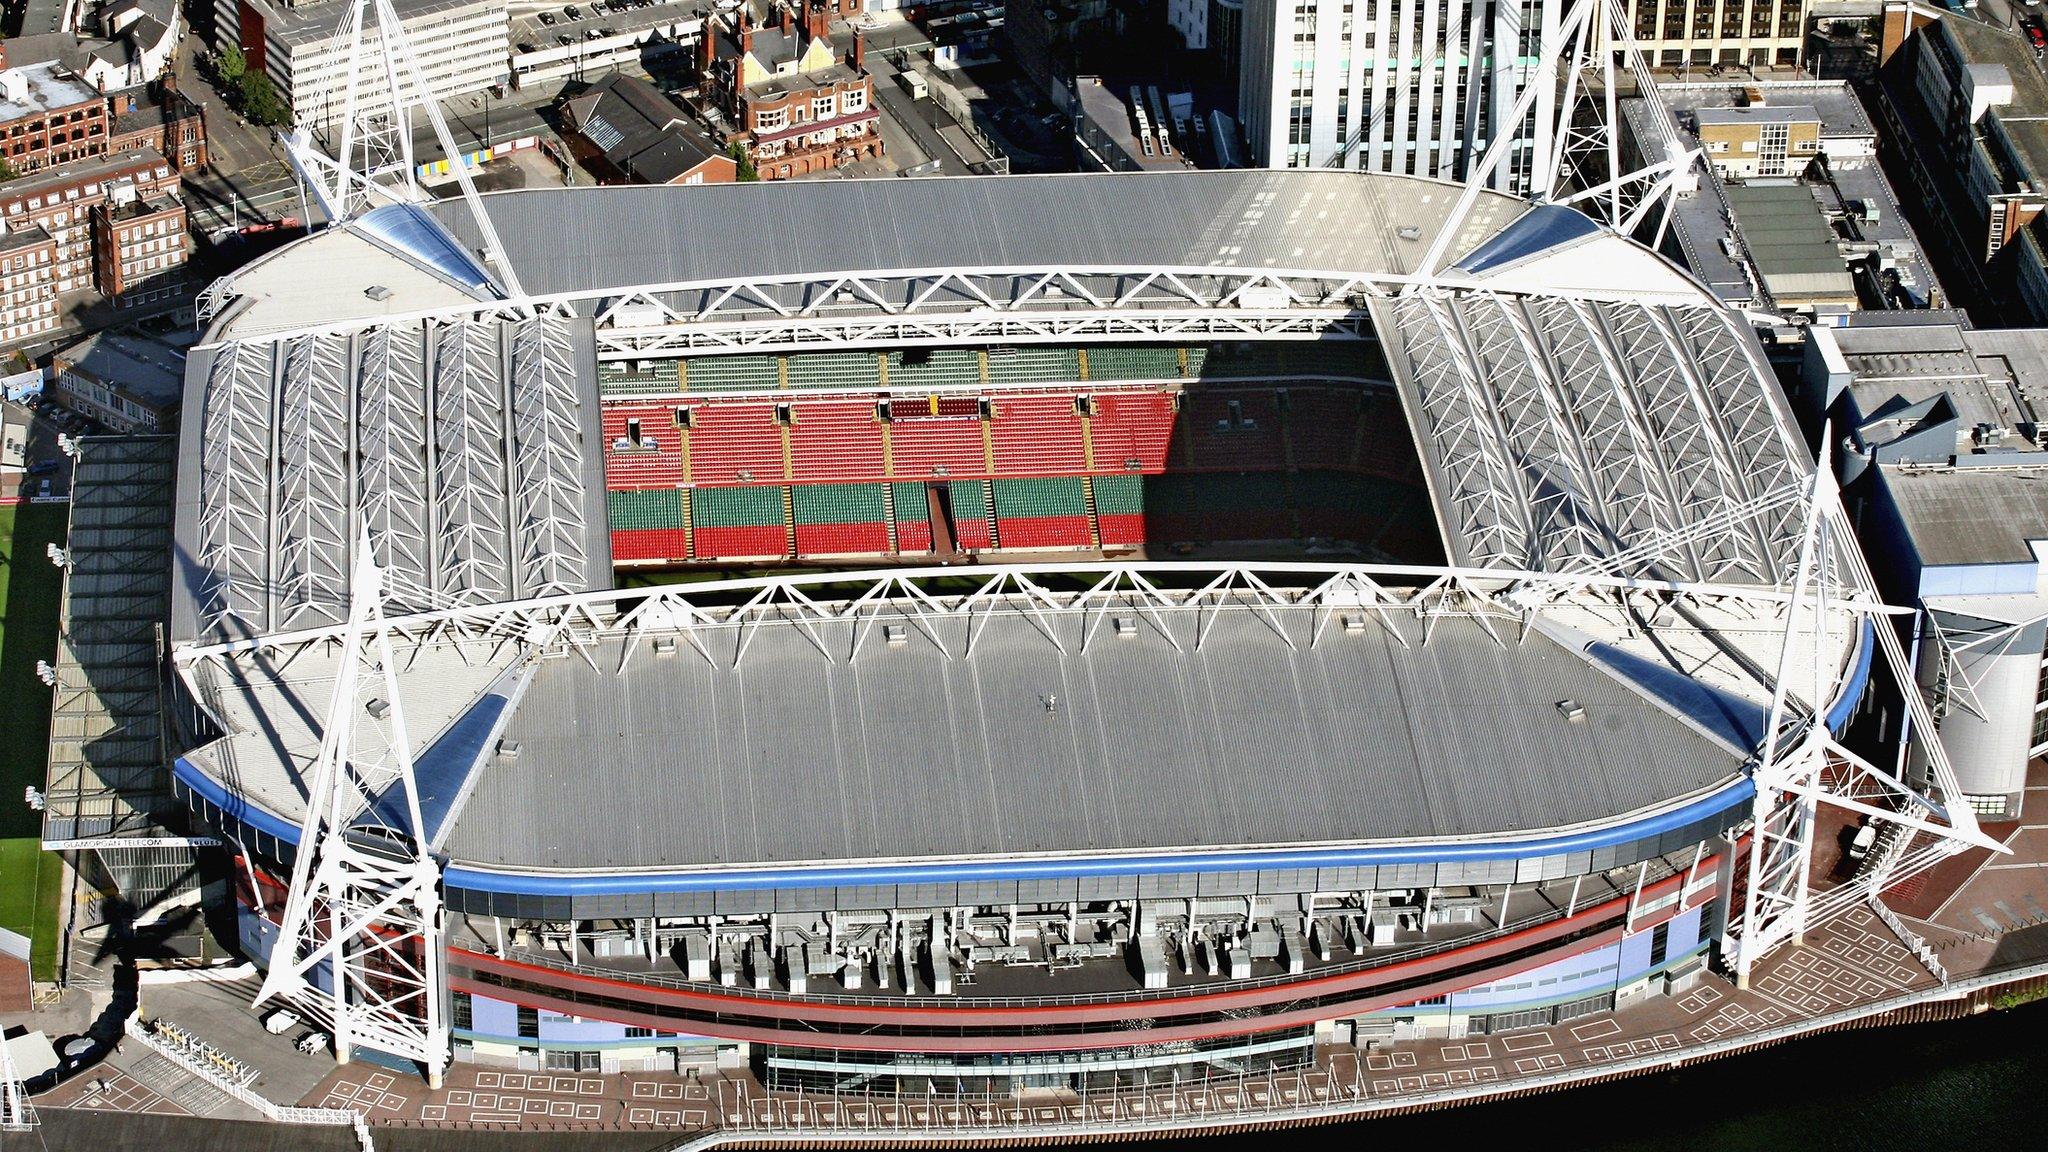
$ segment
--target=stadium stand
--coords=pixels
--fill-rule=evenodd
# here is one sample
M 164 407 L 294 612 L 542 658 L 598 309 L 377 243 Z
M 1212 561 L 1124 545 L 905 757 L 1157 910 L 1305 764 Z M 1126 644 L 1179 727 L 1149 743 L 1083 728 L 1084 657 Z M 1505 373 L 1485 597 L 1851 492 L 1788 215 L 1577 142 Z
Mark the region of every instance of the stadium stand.
M 1141 545 L 1147 540 L 1144 516 L 1146 477 L 1134 475 L 1105 475 L 1092 478 L 1099 536 L 1104 547 Z
M 947 487 L 953 529 L 958 547 L 962 549 L 986 549 L 996 546 L 985 481 L 952 481 Z
M 1088 348 L 1085 352 L 1087 371 L 1081 378 L 1093 381 L 1170 380 L 1182 376 L 1183 349 L 1169 346 L 1126 346 L 1107 345 Z
M 681 382 L 686 390 L 694 392 L 757 389 L 776 389 L 782 386 L 781 357 L 756 355 L 700 357 L 683 362 Z
M 779 486 L 755 486 L 697 489 L 691 503 L 693 545 L 698 559 L 779 559 L 788 555 L 788 527 L 784 502 L 787 490 Z
M 891 352 L 886 355 L 886 386 L 898 390 L 910 390 L 922 387 L 974 385 L 983 382 L 981 371 L 981 352 L 975 349 L 955 348 L 941 348 Z
M 987 350 L 987 381 L 1000 384 L 1069 382 L 1081 379 L 1078 349 L 1071 347 L 998 347 Z
M 633 491 L 614 491 L 607 494 L 608 509 L 614 558 L 618 560 L 669 560 L 688 559 L 690 553 L 685 504 L 688 494 L 680 489 L 667 488 Z
M 1008 396 L 997 403 L 996 418 L 990 424 L 996 475 L 1078 475 L 1088 469 L 1084 421 L 1078 409 L 1082 400 L 1071 394 Z
M 650 492 L 659 503 L 620 505 L 614 516 L 615 560 L 729 562 L 761 557 L 835 558 L 988 549 L 1079 549 L 1303 539 L 1345 541 L 1384 555 L 1435 554 L 1433 520 L 1412 511 L 1421 477 L 1393 388 L 1364 382 L 1386 375 L 1377 347 L 1356 344 L 1271 343 L 1204 346 L 1007 347 L 698 358 L 605 367 L 603 416 L 608 489 Z M 932 520 L 926 483 L 940 483 L 946 523 Z M 711 494 L 729 487 L 762 488 L 766 495 Z M 768 395 L 698 394 L 763 389 Z
M 855 351 L 838 353 L 813 353 L 785 358 L 787 385 L 793 389 L 874 389 L 880 385 L 880 362 L 878 353 Z
M 977 417 L 973 398 L 948 403 L 940 401 L 941 414 L 905 416 L 905 405 L 898 404 L 890 433 L 895 475 L 901 477 L 979 476 L 986 473 L 988 464 L 984 422 Z M 964 412 L 954 407 L 964 403 Z
M 886 476 L 882 427 L 876 415 L 876 403 L 870 398 L 817 397 L 805 399 L 791 404 L 792 421 L 789 432 L 792 478 L 800 482 L 835 481 L 876 481 Z
M 997 479 L 990 482 L 993 493 L 997 535 L 1006 549 L 1092 548 L 1086 493 L 1081 477 L 1075 476 L 1026 479 Z
M 890 485 L 896 550 L 902 553 L 919 553 L 932 551 L 934 545 L 931 523 L 929 518 L 927 486 L 922 483 L 895 483 Z
M 688 434 L 689 480 L 701 484 L 770 483 L 785 479 L 783 427 L 777 423 L 777 405 L 771 401 L 749 401 L 737 403 L 707 403 L 689 407 L 692 422 Z
M 817 484 L 793 486 L 794 529 L 799 556 L 831 556 L 876 554 L 890 551 L 890 536 L 884 484 Z

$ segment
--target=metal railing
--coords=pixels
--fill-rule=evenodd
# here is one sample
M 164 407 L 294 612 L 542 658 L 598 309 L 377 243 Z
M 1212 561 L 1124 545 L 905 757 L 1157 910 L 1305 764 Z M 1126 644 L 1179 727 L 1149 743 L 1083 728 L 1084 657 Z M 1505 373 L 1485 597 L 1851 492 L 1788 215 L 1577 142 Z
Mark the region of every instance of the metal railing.
M 270 1122 L 322 1126 L 348 1126 L 354 1130 L 361 1152 L 375 1152 L 370 1131 L 361 1113 L 346 1109 L 296 1107 L 276 1104 L 248 1086 L 254 1075 L 253 1069 L 246 1079 L 229 1075 L 224 1067 L 195 1053 L 214 1050 L 167 1020 L 145 1022 L 133 1014 L 124 1021 L 124 1033 L 222 1093 L 256 1111 Z
M 1508 1092 L 1522 1093 L 1676 1067 L 1851 1024 L 1916 1005 L 1957 1000 L 1983 989 L 2048 975 L 2048 961 L 1952 983 L 1946 987 L 1909 992 L 1806 1019 L 1648 1055 L 1573 1066 L 1542 1073 L 1381 1097 L 1367 1097 L 1365 1069 L 1356 1068 L 1348 1081 L 1325 1069 L 1202 1080 L 1198 1088 L 1212 1101 L 1231 1093 L 1233 1108 L 1159 1108 L 1162 1094 L 1176 1100 L 1193 1085 L 1160 1085 L 1146 1090 L 1074 1094 L 1074 1101 L 1033 1107 L 1011 1097 L 1003 1107 L 956 1104 L 953 1098 L 934 1095 L 844 1095 L 820 1098 L 835 1103 L 838 1117 L 848 1117 L 847 1105 L 866 1104 L 855 1127 L 786 1120 L 781 1102 L 772 1097 L 740 1101 L 739 1111 L 722 1117 L 728 1127 L 677 1142 L 672 1152 L 700 1152 L 729 1143 L 828 1139 L 837 1144 L 890 1144 L 956 1141 L 966 1133 L 978 1139 L 1002 1132 L 1038 1141 L 1108 1132 L 1157 1135 L 1245 1123 L 1265 1125 L 1321 1120 L 1362 1118 L 1380 1113 L 1481 1100 Z M 922 1118 L 918 1123 L 873 1123 L 877 1105 Z M 1261 1087 L 1265 1090 L 1264 1106 L 1245 1107 Z M 1059 1119 L 1041 1119 L 1038 1113 L 1045 1107 L 1058 1108 Z M 756 1104 L 767 1104 L 767 1117 L 756 1117 Z

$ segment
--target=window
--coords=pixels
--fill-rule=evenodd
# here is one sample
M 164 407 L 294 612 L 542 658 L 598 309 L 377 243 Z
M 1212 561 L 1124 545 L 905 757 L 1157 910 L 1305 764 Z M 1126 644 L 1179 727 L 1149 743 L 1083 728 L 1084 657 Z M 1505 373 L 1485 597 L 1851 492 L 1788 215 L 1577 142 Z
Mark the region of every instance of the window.
M 470 994 L 456 991 L 451 998 L 451 1027 L 463 1030 L 473 1029 L 472 1010 L 472 998 Z
M 633 1026 L 627 1026 L 625 1030 L 625 1038 L 632 1039 L 652 1038 L 656 1033 L 652 1028 Z
M 811 102 L 811 113 L 814 120 L 821 121 L 831 119 L 835 113 L 836 103 L 834 96 L 828 94 L 814 97 Z
M 757 111 L 755 115 L 755 131 L 760 132 L 769 132 L 779 130 L 787 125 L 787 108 L 781 109 Z
M 865 89 L 851 89 L 842 94 L 840 98 L 841 109 L 846 114 L 854 114 L 865 110 L 867 103 L 867 95 Z
M 520 1038 L 531 1039 L 538 1039 L 538 1014 L 536 1008 L 520 1004 L 517 1008 L 517 1034 Z

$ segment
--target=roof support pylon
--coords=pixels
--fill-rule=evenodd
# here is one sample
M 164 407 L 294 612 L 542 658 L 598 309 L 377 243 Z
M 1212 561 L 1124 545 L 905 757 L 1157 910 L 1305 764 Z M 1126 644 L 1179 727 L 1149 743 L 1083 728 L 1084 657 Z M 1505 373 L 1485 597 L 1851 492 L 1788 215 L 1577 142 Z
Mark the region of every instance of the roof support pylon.
M 412 134 L 412 110 L 424 111 L 482 239 L 488 266 L 505 298 L 519 300 L 526 295 L 485 210 L 441 108 L 390 0 L 353 0 L 347 20 L 348 54 L 343 106 L 334 120 L 340 133 L 335 156 L 328 154 L 305 125 L 298 125 L 284 139 L 288 158 L 301 184 L 301 192 L 318 203 L 330 226 L 345 223 L 374 208 L 391 203 L 420 203 L 433 198 L 419 184 Z M 381 64 L 366 90 L 363 74 L 369 57 L 376 57 Z
M 1926 707 L 1909 675 L 1893 625 L 1877 608 L 1875 586 L 1842 511 L 1831 461 L 1824 451 L 1813 478 L 1803 537 L 1794 574 L 1763 741 L 1752 775 L 1756 788 L 1739 918 L 1731 918 L 1728 958 L 1739 986 L 1746 986 L 1756 963 L 1783 944 L 1802 942 L 1810 928 L 1877 895 L 1896 881 L 1970 847 L 2009 851 L 1981 832 L 1935 738 L 1929 758 L 1940 761 L 1922 788 L 1882 771 L 1836 742 L 1827 713 L 1841 686 L 1829 654 L 1844 650 L 1829 639 L 1833 626 L 1869 627 L 1885 656 L 1885 663 L 1918 721 Z M 1879 827 L 1881 846 L 1850 882 L 1817 889 L 1811 872 L 1820 807 L 1838 808 Z M 1929 843 L 1917 852 L 1908 850 L 1918 837 Z
M 440 870 L 429 851 L 392 647 L 382 614 L 383 575 L 365 536 L 359 540 L 350 616 L 319 751 L 309 775 L 307 806 L 282 919 L 254 1005 L 281 997 L 329 1025 L 338 1062 L 346 1063 L 358 1045 L 419 1062 L 435 1087 L 449 1058 Z
M 1675 196 L 1696 186 L 1699 151 L 1682 143 L 1633 38 L 1626 5 L 1616 0 L 1574 0 L 1552 41 L 1545 44 L 1531 76 L 1488 146 L 1465 176 L 1464 191 L 1416 270 L 1417 280 L 1427 282 L 1439 273 L 1463 232 L 1462 225 L 1482 191 L 1501 186 L 1500 172 L 1524 149 L 1532 152 L 1529 186 L 1532 199 L 1574 207 L 1625 236 L 1634 235 L 1655 218 L 1653 244 L 1661 242 Z M 1646 135 L 1632 152 L 1624 146 L 1619 105 L 1625 93 L 1649 102 L 1643 125 Z

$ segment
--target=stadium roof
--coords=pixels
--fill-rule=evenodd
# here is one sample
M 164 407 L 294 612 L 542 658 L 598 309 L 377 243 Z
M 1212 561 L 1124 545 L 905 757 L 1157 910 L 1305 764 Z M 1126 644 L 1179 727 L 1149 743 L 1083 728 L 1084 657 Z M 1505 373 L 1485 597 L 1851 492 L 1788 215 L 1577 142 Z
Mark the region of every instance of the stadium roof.
M 1751 332 L 1662 257 L 1561 210 L 1482 193 L 1431 284 L 1408 280 L 1451 213 L 1456 185 L 1358 173 L 1239 171 L 531 191 L 485 197 L 511 268 L 490 268 L 460 205 L 384 209 L 275 252 L 216 290 L 210 340 L 190 358 L 180 465 L 174 636 L 194 687 L 229 735 L 180 764 L 188 785 L 296 822 L 334 671 L 326 634 L 346 613 L 351 542 L 369 535 L 406 624 L 405 718 L 429 781 L 432 829 L 458 857 L 536 869 L 771 861 L 887 851 L 941 855 L 1472 836 L 1598 821 L 1674 802 L 1738 775 L 1755 741 L 1757 687 L 1781 635 L 1770 595 L 1792 571 L 1806 459 Z M 854 662 L 829 657 L 851 621 L 771 613 L 726 620 L 688 642 L 739 645 L 726 659 L 646 651 L 615 622 L 640 593 L 601 593 L 610 579 L 595 377 L 613 302 L 753 276 L 802 278 L 844 310 L 830 277 L 873 270 L 1102 269 L 1290 269 L 1349 285 L 1335 295 L 1196 307 L 1302 311 L 1383 345 L 1418 445 L 1454 564 L 1490 570 L 1709 582 L 1752 600 L 1725 614 L 1694 604 L 1676 633 L 1605 592 L 1558 592 L 1540 616 L 1610 610 L 1577 633 L 1473 624 L 1464 610 L 1427 615 L 1425 643 L 1370 627 L 1302 645 L 1298 610 L 1269 603 L 1155 619 L 1130 639 L 1045 643 L 1073 621 L 1027 603 L 992 602 L 972 625 L 974 654 L 939 655 L 925 630 Z M 661 323 L 688 328 L 719 292 L 702 288 Z M 538 316 L 486 298 L 515 272 Z M 1050 315 L 1085 304 L 1077 294 L 1028 304 Z M 1167 642 L 1183 626 L 1206 632 L 1206 643 Z M 493 757 L 499 737 L 527 751 Z M 1116 293 L 1085 306 L 1124 310 Z
M 331 333 L 203 347 L 190 356 L 183 420 L 172 633 L 175 640 L 220 640 L 337 623 L 346 617 L 351 547 L 367 531 L 387 572 L 395 609 L 508 600 L 609 586 L 610 559 L 596 421 L 595 368 L 588 321 L 540 318 L 522 321 L 452 319 L 394 322 L 357 335 Z
M 1146 618 L 1136 634 L 1081 648 L 1081 619 L 1060 621 L 1070 651 L 1062 653 L 1026 614 L 990 617 L 966 659 L 952 658 L 920 630 L 847 661 L 830 660 L 795 626 L 762 629 L 739 664 L 606 646 L 594 661 L 553 661 L 536 669 L 504 734 L 521 752 L 485 767 L 447 848 L 468 863 L 540 869 L 711 865 L 1452 838 L 1578 825 L 1668 802 L 1734 778 L 1748 756 L 1588 657 L 1539 635 L 1505 646 L 1473 620 L 1445 620 L 1424 644 L 1408 644 L 1375 625 L 1308 646 L 1309 611 L 1219 613 L 1198 650 L 1191 616 L 1166 615 L 1181 652 Z M 853 624 L 826 629 L 825 648 L 839 649 Z M 1559 710 L 1565 699 L 1586 710 L 1576 722 Z M 1291 649 L 1274 627 L 1304 643 Z

